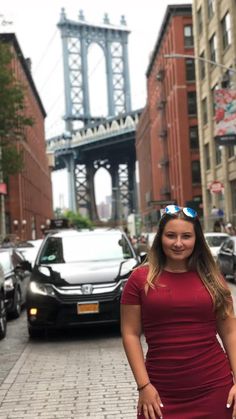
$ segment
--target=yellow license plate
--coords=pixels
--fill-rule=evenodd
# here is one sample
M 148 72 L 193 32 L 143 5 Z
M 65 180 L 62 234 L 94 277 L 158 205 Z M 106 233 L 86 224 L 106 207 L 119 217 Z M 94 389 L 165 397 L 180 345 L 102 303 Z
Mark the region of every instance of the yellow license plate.
M 91 303 L 78 303 L 77 306 L 77 313 L 78 315 L 82 314 L 97 313 L 99 312 L 99 304 L 98 302 L 95 302 Z

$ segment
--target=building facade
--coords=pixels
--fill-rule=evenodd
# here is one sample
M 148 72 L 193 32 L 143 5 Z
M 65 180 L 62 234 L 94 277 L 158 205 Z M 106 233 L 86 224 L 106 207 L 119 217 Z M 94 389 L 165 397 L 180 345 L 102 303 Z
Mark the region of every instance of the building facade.
M 236 89 L 236 2 L 231 0 L 194 0 L 193 5 L 194 41 L 196 61 L 196 75 L 200 148 L 202 175 L 202 186 L 205 229 L 212 229 L 212 225 L 211 212 L 213 207 L 219 208 L 224 215 L 224 222 L 229 221 L 236 225 L 236 145 L 218 145 L 214 138 L 214 95 L 215 89 L 222 88 Z M 217 181 L 223 186 L 221 190 L 213 191 L 211 185 Z M 214 61 L 219 65 L 213 65 Z M 228 70 L 233 68 L 234 72 Z
M 46 114 L 32 78 L 28 62 L 23 55 L 15 34 L 6 33 L 8 34 L 0 34 L 0 42 L 8 42 L 13 56 L 11 66 L 16 79 L 24 88 L 25 110 L 25 114 L 33 119 L 33 127 L 24 127 L 25 134 L 25 138 L 18 141 L 17 145 L 18 149 L 23 155 L 24 166 L 23 171 L 15 175 L 9 176 L 7 187 L 7 194 L 5 198 L 6 224 L 6 230 L 7 234 L 12 234 L 22 239 L 33 239 L 41 237 L 43 228 L 46 224 L 48 219 L 52 218 L 53 213 L 52 204 L 52 196 L 51 173 L 46 152 L 46 148 L 44 126 L 44 121 Z
M 138 126 L 136 140 L 137 157 L 139 162 L 140 180 L 140 192 L 141 212 L 143 223 L 149 231 L 156 228 L 157 222 L 160 215 L 160 209 L 168 203 L 177 203 L 182 206 L 188 205 L 194 207 L 201 212 L 202 201 L 201 192 L 200 157 L 199 152 L 195 76 L 195 66 L 194 59 L 180 60 L 171 56 L 175 53 L 194 55 L 194 49 L 192 18 L 192 5 L 171 5 L 167 8 L 160 31 L 147 71 L 147 104 L 143 115 Z

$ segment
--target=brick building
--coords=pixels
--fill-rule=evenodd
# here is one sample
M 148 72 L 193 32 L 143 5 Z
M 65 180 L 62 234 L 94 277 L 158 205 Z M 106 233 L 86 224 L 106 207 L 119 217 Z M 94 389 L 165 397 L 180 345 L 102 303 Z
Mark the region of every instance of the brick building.
M 212 1 L 194 0 L 193 5 L 194 38 L 195 50 L 195 56 L 201 58 L 196 60 L 196 73 L 198 105 L 199 137 L 201 159 L 202 177 L 204 215 L 205 227 L 210 230 L 213 226 L 213 220 L 210 212 L 214 206 L 220 209 L 224 212 L 224 221 L 233 223 L 236 227 L 236 147 L 235 142 L 224 144 L 224 142 L 218 144 L 215 139 L 214 112 L 214 93 L 216 89 L 223 88 L 235 91 L 236 81 L 236 2 L 230 0 Z M 211 186 L 215 181 L 222 183 L 223 189 L 219 192 L 215 193 L 211 190 Z M 218 63 L 214 66 L 212 62 Z
M 192 11 L 191 5 L 171 5 L 167 8 L 159 34 L 147 71 L 147 104 L 139 123 L 136 138 L 137 157 L 139 162 L 140 182 L 140 199 L 141 213 L 144 225 L 149 230 L 155 228 L 158 220 L 160 208 L 170 202 L 175 202 L 182 206 L 190 205 L 201 211 L 202 200 L 198 137 L 198 129 L 195 78 L 195 64 L 193 59 L 187 59 L 167 58 L 166 55 L 177 53 L 194 55 L 193 44 Z
M 45 224 L 47 219 L 52 218 L 52 194 L 51 175 L 46 150 L 44 126 L 44 121 L 46 114 L 30 72 L 29 61 L 25 59 L 23 55 L 15 34 L 9 33 L 5 34 L 0 34 L 0 42 L 6 42 L 10 45 L 13 56 L 12 63 L 12 68 L 16 79 L 24 86 L 25 106 L 26 115 L 32 118 L 34 122 L 33 126 L 24 128 L 25 134 L 25 139 L 18 141 L 17 148 L 23 152 L 24 168 L 22 172 L 9 178 L 7 186 L 7 193 L 5 201 L 6 219 L 6 230 L 8 234 L 15 234 L 22 239 L 31 239 L 42 237 L 41 226 Z

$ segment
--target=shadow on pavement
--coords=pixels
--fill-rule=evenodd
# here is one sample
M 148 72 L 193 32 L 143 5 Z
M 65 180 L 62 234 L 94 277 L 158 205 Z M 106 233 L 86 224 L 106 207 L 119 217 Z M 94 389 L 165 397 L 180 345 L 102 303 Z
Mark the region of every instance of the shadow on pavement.
M 90 326 L 77 327 L 62 329 L 50 329 L 45 331 L 41 337 L 35 338 L 29 338 L 30 343 L 42 343 L 55 342 L 78 341 L 95 341 L 112 338 L 117 338 L 121 337 L 120 329 L 120 325 L 100 325 L 96 325 Z

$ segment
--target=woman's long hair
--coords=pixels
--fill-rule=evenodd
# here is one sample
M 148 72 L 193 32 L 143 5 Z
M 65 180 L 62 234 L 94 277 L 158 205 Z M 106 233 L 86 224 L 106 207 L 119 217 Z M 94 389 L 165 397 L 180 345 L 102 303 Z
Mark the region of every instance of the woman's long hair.
M 222 280 L 222 275 L 212 255 L 204 236 L 200 222 L 198 217 L 194 218 L 188 217 L 181 211 L 173 215 L 164 214 L 160 220 L 158 230 L 148 254 L 148 259 L 149 271 L 147 277 L 147 282 L 148 286 L 153 287 L 156 280 L 165 267 L 166 261 L 166 257 L 162 247 L 162 237 L 164 228 L 168 221 L 175 219 L 182 219 L 193 224 L 195 232 L 196 238 L 194 249 L 188 260 L 188 264 L 187 267 L 189 271 L 196 271 L 199 275 L 202 281 L 209 292 L 212 298 L 215 311 L 218 316 L 223 319 L 230 315 L 232 311 L 232 301 L 230 292 Z

